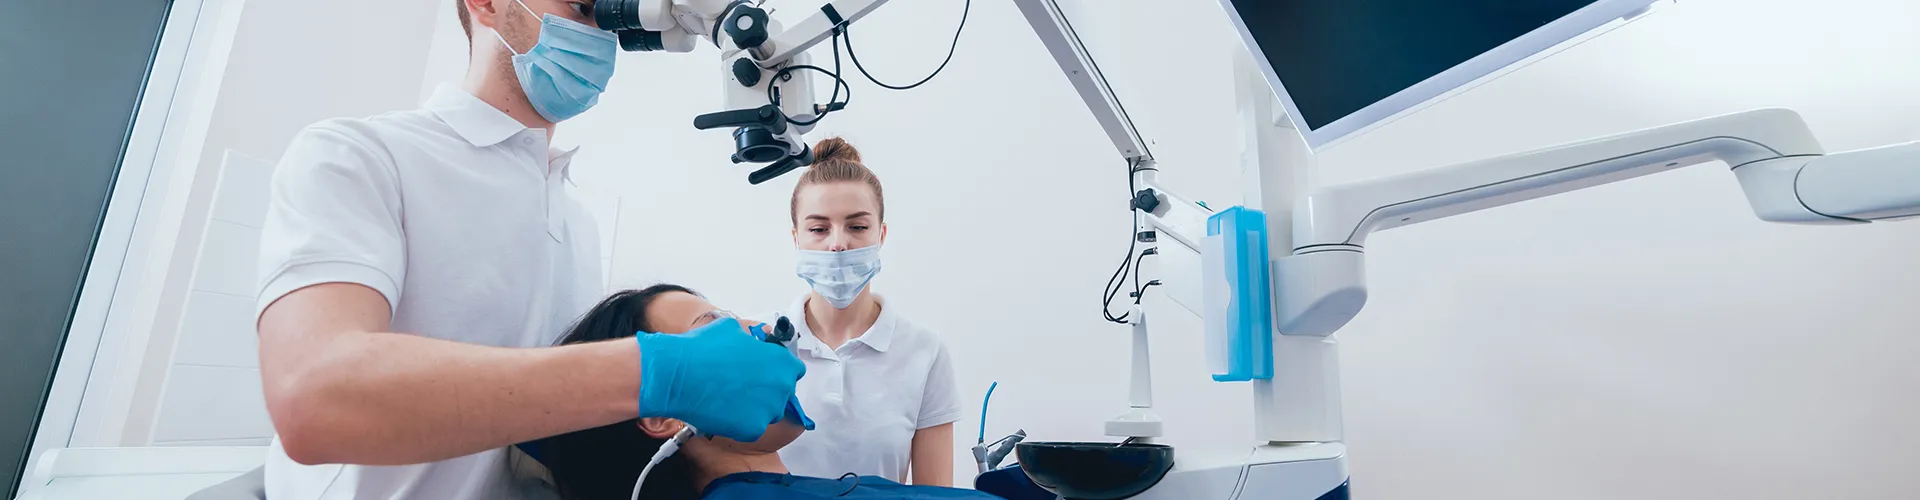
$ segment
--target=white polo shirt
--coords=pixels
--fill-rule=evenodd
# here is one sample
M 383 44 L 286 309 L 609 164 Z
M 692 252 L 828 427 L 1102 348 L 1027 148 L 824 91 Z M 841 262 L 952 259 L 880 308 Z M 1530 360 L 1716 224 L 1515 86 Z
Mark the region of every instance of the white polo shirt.
M 566 189 L 571 152 L 550 151 L 545 130 L 532 129 L 456 87 L 441 87 L 422 109 L 358 119 L 333 119 L 314 124 L 297 134 L 274 172 L 269 207 L 261 238 L 258 311 L 293 290 L 324 283 L 356 283 L 380 292 L 391 305 L 393 331 L 468 343 L 510 347 L 548 347 L 600 297 L 598 226 Z M 430 464 L 392 467 L 326 465 L 304 466 L 290 461 L 275 438 L 267 462 L 268 497 L 277 500 L 352 499 L 489 499 L 517 497 L 504 448 Z
M 948 348 L 933 332 L 910 323 L 882 300 L 879 318 L 866 332 L 833 350 L 815 336 L 805 321 L 805 296 L 783 313 L 794 324 L 797 334 L 791 348 L 808 368 L 796 391 L 802 407 L 816 423 L 816 429 L 805 433 L 780 451 L 781 459 L 793 474 L 834 479 L 850 472 L 866 476 L 875 476 L 906 484 L 913 435 L 918 430 L 955 422 L 963 416 Z

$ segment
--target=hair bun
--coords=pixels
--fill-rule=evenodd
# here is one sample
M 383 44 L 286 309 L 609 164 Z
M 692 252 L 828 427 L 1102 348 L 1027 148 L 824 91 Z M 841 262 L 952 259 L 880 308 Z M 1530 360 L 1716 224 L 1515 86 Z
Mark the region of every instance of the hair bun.
M 841 161 L 855 163 L 861 163 L 861 157 L 858 151 L 848 142 L 844 138 L 834 137 L 821 140 L 814 147 L 815 162 L 820 163 L 834 161 Z

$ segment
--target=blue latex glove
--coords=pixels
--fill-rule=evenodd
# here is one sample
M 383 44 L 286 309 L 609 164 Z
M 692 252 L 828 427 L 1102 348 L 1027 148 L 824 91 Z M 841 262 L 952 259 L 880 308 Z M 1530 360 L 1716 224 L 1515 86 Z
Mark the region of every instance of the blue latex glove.
M 815 429 L 815 423 L 806 415 L 795 394 L 789 397 L 782 421 L 794 423 L 810 431 Z M 761 324 L 748 328 L 749 332 L 755 339 L 777 345 L 783 345 L 777 341 L 768 339 L 772 334 L 767 324 Z M 782 316 L 781 321 L 787 321 Z
M 789 397 L 782 421 L 789 422 L 802 426 L 806 430 L 810 431 L 815 429 L 815 423 L 805 413 L 797 397 L 797 393 Z M 784 345 L 775 340 L 768 340 L 772 333 L 766 323 L 747 328 L 749 332 L 755 339 L 775 345 Z M 781 321 L 787 321 L 782 316 Z
M 804 365 L 786 348 L 756 340 L 735 318 L 725 318 L 680 335 L 641 333 L 637 336 L 641 357 L 640 417 L 658 417 L 678 419 L 698 429 L 702 433 L 745 442 L 756 441 L 769 425 L 782 419 L 789 411 L 797 382 L 805 372 Z
M 815 423 L 806 415 L 797 398 L 797 395 L 791 395 L 788 400 L 783 418 L 783 421 L 789 421 L 799 425 L 806 430 L 810 431 L 815 429 Z

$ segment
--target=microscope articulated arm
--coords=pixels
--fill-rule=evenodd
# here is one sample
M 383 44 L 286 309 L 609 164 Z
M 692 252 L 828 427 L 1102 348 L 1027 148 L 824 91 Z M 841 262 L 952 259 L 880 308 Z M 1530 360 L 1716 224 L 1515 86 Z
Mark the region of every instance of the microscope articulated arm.
M 776 35 L 760 48 L 764 53 L 764 57 L 756 57 L 763 68 L 773 68 L 834 35 L 839 26 L 856 21 L 889 1 L 887 0 L 837 0 L 822 5 L 819 10 L 804 20 Z
M 1713 161 L 1730 165 L 1756 215 L 1766 221 L 1807 224 L 1853 224 L 1920 215 L 1920 142 L 1827 155 L 1797 113 L 1782 109 L 1765 109 L 1687 122 L 1441 168 L 1318 189 L 1293 214 L 1294 255 L 1275 260 L 1277 329 L 1289 335 L 1329 335 L 1358 314 L 1366 299 L 1363 250 L 1366 237 L 1372 232 L 1432 220 Z

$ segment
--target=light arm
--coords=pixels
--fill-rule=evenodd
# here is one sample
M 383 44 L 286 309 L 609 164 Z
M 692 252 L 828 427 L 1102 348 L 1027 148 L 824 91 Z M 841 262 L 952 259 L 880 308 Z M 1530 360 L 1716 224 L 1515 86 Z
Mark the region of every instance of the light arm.
M 1757 216 L 1766 221 L 1811 224 L 1845 224 L 1920 214 L 1920 143 L 1825 156 L 1804 121 L 1791 110 L 1767 109 L 1715 117 L 1408 174 L 1323 188 L 1310 195 L 1293 215 L 1294 255 L 1275 260 L 1277 326 L 1283 334 L 1328 336 L 1356 315 L 1366 300 L 1363 251 L 1366 236 L 1375 231 L 1427 221 L 1713 161 L 1730 164 Z
M 1155 159 L 1090 53 L 1055 0 L 1014 0 L 1034 31 L 1095 118 L 1122 157 L 1130 161 L 1147 162 Z

